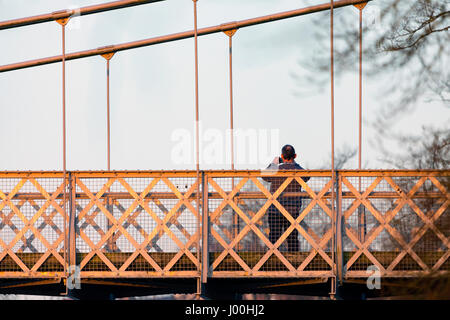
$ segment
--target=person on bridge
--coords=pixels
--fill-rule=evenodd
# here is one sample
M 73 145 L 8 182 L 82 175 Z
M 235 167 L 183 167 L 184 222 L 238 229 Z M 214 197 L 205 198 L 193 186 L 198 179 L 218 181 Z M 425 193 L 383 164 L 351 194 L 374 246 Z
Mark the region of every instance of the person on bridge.
M 301 185 L 294 179 L 283 191 L 277 198 L 277 200 L 294 219 L 298 217 L 302 204 L 302 198 L 299 196 L 286 196 L 286 193 L 296 192 L 297 193 L 301 192 Z M 274 245 L 277 241 L 291 224 L 273 203 L 268 209 L 269 239 Z M 284 145 L 281 151 L 281 157 L 275 157 L 266 169 L 271 171 L 286 170 L 305 170 L 299 164 L 295 162 L 296 155 L 294 147 L 291 145 Z M 298 229 L 294 229 L 287 238 L 287 247 L 289 252 L 294 252 L 299 251 Z M 270 191 L 273 195 L 287 178 L 283 177 L 275 177 L 268 175 L 266 175 L 261 178 L 270 183 Z M 301 177 L 305 183 L 311 178 L 309 177 Z

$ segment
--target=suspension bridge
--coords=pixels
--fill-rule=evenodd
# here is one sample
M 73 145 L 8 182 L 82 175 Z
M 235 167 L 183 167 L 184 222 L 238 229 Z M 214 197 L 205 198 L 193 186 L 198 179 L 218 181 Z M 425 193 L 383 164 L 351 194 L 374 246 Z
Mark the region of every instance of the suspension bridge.
M 279 293 L 328 296 L 377 295 L 380 291 L 368 289 L 367 280 L 374 275 L 380 278 L 383 286 L 407 279 L 418 279 L 431 275 L 447 274 L 450 268 L 449 170 L 361 170 L 361 151 L 358 170 L 311 170 L 293 171 L 235 170 L 232 159 L 231 170 L 201 170 L 198 158 L 198 126 L 196 150 L 197 161 L 195 170 L 133 171 L 115 171 L 110 168 L 109 81 L 107 71 L 108 167 L 106 171 L 66 171 L 65 62 L 99 55 L 105 58 L 108 71 L 110 59 L 118 52 L 188 38 L 195 40 L 196 92 L 196 120 L 198 120 L 198 74 L 197 37 L 223 31 L 229 38 L 230 53 L 230 127 L 233 128 L 231 44 L 236 29 L 322 11 L 331 11 L 331 44 L 333 44 L 333 9 L 354 5 L 362 12 L 367 1 L 343 0 L 205 28 L 197 29 L 197 1 L 194 0 L 194 30 L 72 53 L 65 53 L 65 27 L 75 13 L 80 16 L 156 2 L 123 0 L 71 10 L 0 22 L 0 30 L 56 21 L 61 27 L 62 41 L 62 55 L 0 66 L 0 73 L 55 63 L 62 64 L 63 152 L 63 171 L 0 171 L 0 293 L 66 295 L 81 298 L 101 298 L 174 293 L 194 293 L 214 298 L 231 297 L 246 293 Z M 288 224 L 277 241 L 271 242 L 267 213 L 270 206 L 276 207 L 280 213 L 280 224 Z M 282 198 L 302 199 L 301 210 L 297 216 L 283 206 Z M 290 252 L 286 239 L 294 232 L 298 232 L 299 250 Z M 262 179 L 268 176 L 281 181 L 278 189 L 271 193 L 268 183 Z M 334 168 L 334 126 L 332 133 L 332 168 Z M 291 191 L 288 186 L 294 183 L 301 186 L 301 190 Z M 331 115 L 334 124 L 333 95 Z

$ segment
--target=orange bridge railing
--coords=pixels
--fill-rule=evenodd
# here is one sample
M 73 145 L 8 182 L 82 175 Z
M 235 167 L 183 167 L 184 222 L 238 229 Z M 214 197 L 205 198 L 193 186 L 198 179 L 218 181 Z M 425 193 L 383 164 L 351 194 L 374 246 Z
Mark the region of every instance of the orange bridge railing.
M 450 171 L 387 171 L 336 171 L 336 183 L 333 187 L 331 170 L 291 172 L 233 171 L 180 171 L 153 171 L 67 172 L 65 184 L 63 172 L 0 172 L 0 278 L 67 278 L 71 266 L 78 266 L 82 278 L 202 277 L 314 277 L 346 279 L 369 276 L 368 267 L 376 267 L 382 277 L 405 277 L 450 270 L 450 192 Z M 331 209 L 331 188 L 335 188 L 336 210 Z

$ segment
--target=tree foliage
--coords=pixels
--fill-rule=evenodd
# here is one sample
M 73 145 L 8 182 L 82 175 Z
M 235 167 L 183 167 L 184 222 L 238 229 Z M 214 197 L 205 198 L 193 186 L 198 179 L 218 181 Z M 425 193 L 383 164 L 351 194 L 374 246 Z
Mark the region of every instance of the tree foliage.
M 422 132 L 422 136 L 408 137 L 408 144 L 403 144 L 407 138 L 393 131 L 393 127 L 398 119 L 420 107 L 427 106 L 427 102 L 438 101 L 450 109 L 450 70 L 449 66 L 450 54 L 450 19 L 450 0 L 372 0 L 363 11 L 363 71 L 365 79 L 382 80 L 379 95 L 380 106 L 375 117 L 367 123 L 376 130 L 378 142 L 388 139 L 396 141 L 401 150 L 406 145 L 408 150 L 403 150 L 402 157 L 393 160 L 394 156 L 379 143 L 376 147 L 385 155 L 389 163 L 402 164 L 405 155 L 412 156 L 409 162 L 422 168 L 448 168 L 448 143 L 450 126 L 439 128 L 427 127 Z M 359 45 L 359 9 L 346 7 L 334 10 L 334 42 L 335 72 L 337 79 L 348 72 L 358 71 Z M 318 88 L 328 87 L 330 67 L 330 26 L 329 11 L 315 17 L 314 35 L 318 47 L 312 56 L 306 56 L 298 62 L 307 74 L 292 74 L 299 83 L 299 87 L 310 87 L 309 83 L 315 83 Z M 428 152 L 433 147 L 433 156 L 440 156 L 440 159 L 420 157 L 420 163 L 414 163 L 417 153 L 412 151 L 410 147 L 413 142 L 420 146 L 416 151 Z
M 395 96 L 385 111 L 391 116 L 410 107 L 420 98 L 425 96 L 429 99 L 438 99 L 447 104 L 450 100 L 450 70 L 448 66 L 450 55 L 450 35 L 449 30 L 450 0 L 416 0 L 412 1 L 398 0 L 372 0 L 363 11 L 363 46 L 362 50 L 365 76 L 371 78 L 388 74 L 396 85 L 387 87 L 383 95 Z M 359 55 L 359 48 L 358 9 L 352 8 L 353 12 L 348 12 L 350 8 L 340 8 L 335 11 L 334 45 L 335 65 L 336 76 L 355 70 Z M 321 16 L 317 16 L 314 22 L 314 36 L 318 41 L 319 48 L 314 56 L 301 61 L 301 65 L 306 67 L 315 73 L 319 71 L 323 76 L 319 78 L 312 78 L 322 84 L 330 71 L 329 42 L 329 20 Z

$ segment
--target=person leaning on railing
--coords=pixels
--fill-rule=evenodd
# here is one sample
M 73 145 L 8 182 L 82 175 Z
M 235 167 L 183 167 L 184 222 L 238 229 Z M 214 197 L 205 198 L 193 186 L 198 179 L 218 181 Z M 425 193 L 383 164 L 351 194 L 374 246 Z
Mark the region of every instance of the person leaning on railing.
M 294 219 L 298 217 L 302 204 L 302 199 L 299 195 L 291 196 L 287 196 L 286 193 L 301 193 L 301 185 L 295 180 L 293 180 L 276 199 Z M 297 156 L 294 147 L 291 145 L 284 145 L 281 151 L 281 157 L 275 157 L 266 169 L 270 171 L 287 170 L 305 170 L 294 160 Z M 283 215 L 276 206 L 272 204 L 268 209 L 269 236 L 269 240 L 274 244 L 281 236 L 290 225 L 290 223 Z M 265 175 L 261 178 L 270 183 L 270 191 L 273 195 L 287 178 L 285 177 L 277 177 Z M 287 238 L 287 243 L 288 251 L 292 252 L 299 250 L 298 230 L 294 229 Z M 306 182 L 311 178 L 309 177 L 300 177 Z

